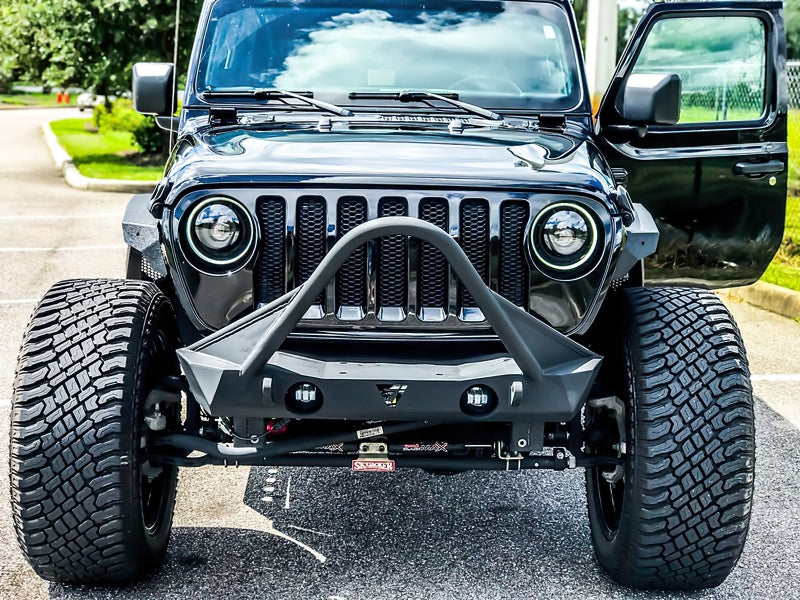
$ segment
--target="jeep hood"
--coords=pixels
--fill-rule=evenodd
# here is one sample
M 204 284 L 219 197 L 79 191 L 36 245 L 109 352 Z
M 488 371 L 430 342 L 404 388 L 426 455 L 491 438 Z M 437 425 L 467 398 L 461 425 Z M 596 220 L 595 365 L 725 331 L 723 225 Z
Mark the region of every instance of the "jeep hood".
M 423 132 L 336 133 L 269 131 L 235 129 L 217 133 L 192 134 L 183 139 L 167 172 L 167 180 L 173 196 L 197 185 L 232 184 L 236 185 L 282 183 L 338 186 L 378 185 L 409 186 L 432 185 L 466 188 L 480 186 L 554 189 L 607 197 L 614 189 L 613 179 L 591 143 L 583 139 L 552 133 L 527 133 L 525 141 Z

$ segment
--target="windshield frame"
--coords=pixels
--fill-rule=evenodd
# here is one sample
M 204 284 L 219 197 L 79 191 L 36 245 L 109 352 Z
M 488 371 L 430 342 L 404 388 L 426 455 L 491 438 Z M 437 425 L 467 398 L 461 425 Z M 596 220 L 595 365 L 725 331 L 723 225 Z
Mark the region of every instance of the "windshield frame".
M 574 102 L 563 107 L 520 105 L 507 100 L 516 98 L 512 95 L 468 93 L 462 92 L 457 95 L 459 99 L 493 111 L 499 111 L 507 115 L 527 115 L 549 113 L 585 115 L 590 113 L 582 52 L 578 50 L 579 46 L 577 30 L 573 12 L 565 0 L 511 0 L 502 4 L 525 4 L 548 5 L 562 11 L 565 25 L 562 29 L 564 37 L 564 56 L 574 73 L 572 95 L 563 97 L 570 101 L 574 96 Z M 218 4 L 228 0 L 206 0 L 196 38 L 187 81 L 185 104 L 186 108 L 199 108 L 223 105 L 269 112 L 274 107 L 260 99 L 243 97 L 235 98 L 204 98 L 199 83 L 203 75 L 204 62 L 202 55 L 207 48 L 213 13 Z M 297 92 L 312 91 L 314 98 L 356 111 L 391 113 L 428 113 L 447 114 L 455 117 L 464 112 L 457 108 L 421 98 L 416 101 L 399 102 L 387 99 L 354 100 L 350 94 L 364 90 L 291 90 Z M 357 4 L 350 0 L 345 0 L 341 3 L 343 10 Z M 498 4 L 497 0 L 468 0 L 477 4 L 484 2 Z M 312 107 L 303 106 L 301 110 L 316 110 Z M 435 89 L 434 93 L 441 93 L 441 89 Z M 243 85 L 242 90 L 252 89 Z

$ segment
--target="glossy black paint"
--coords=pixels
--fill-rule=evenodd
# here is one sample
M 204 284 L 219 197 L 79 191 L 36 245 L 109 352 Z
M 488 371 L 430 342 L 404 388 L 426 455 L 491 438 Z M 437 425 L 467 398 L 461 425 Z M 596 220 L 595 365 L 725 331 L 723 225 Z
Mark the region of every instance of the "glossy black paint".
M 622 243 L 622 226 L 615 182 L 584 130 L 574 128 L 567 134 L 526 134 L 527 140 L 548 148 L 549 162 L 541 169 L 532 169 L 508 150 L 522 144 L 509 145 L 509 140 L 456 137 L 449 134 L 368 132 L 340 134 L 314 132 L 269 132 L 235 129 L 186 138 L 172 169 L 175 184 L 165 203 L 162 229 L 167 235 L 176 288 L 192 321 L 200 331 L 220 328 L 256 307 L 252 292 L 256 256 L 241 269 L 226 275 L 200 272 L 188 262 L 180 230 L 191 206 L 214 193 L 237 199 L 254 213 L 259 196 L 277 194 L 288 198 L 286 229 L 287 245 L 293 247 L 295 199 L 304 194 L 319 194 L 332 197 L 355 195 L 367 198 L 369 218 L 375 218 L 380 197 L 399 195 L 409 198 L 410 214 L 416 214 L 417 203 L 426 196 L 449 198 L 452 213 L 462 198 L 476 196 L 489 198 L 493 214 L 507 198 L 528 201 L 530 220 L 549 203 L 571 199 L 587 206 L 601 218 L 604 243 L 599 267 L 575 282 L 555 282 L 539 273 L 529 260 L 529 302 L 526 308 L 561 331 L 575 331 L 600 300 L 612 274 L 611 259 Z M 424 330 L 446 332 L 486 330 L 485 322 L 469 324 L 458 320 L 454 304 L 446 321 L 439 324 L 423 323 L 414 314 L 390 327 L 395 331 Z M 302 332 L 323 336 L 351 330 L 354 324 L 335 320 L 333 306 L 329 304 L 324 320 L 303 322 Z M 337 241 L 335 202 L 328 202 L 328 248 Z M 374 331 L 388 328 L 370 311 L 357 328 Z M 497 244 L 500 223 L 493 219 L 489 244 Z M 497 266 L 493 265 L 491 284 L 497 290 Z M 416 304 L 412 285 L 408 304 L 413 310 Z M 448 233 L 459 237 L 457 220 Z M 330 282 L 328 297 L 333 297 L 335 281 Z M 286 267 L 291 270 L 291 252 Z M 527 245 L 524 235 L 519 244 Z M 411 243 L 412 257 L 416 242 Z
M 466 254 L 449 234 L 433 224 L 409 217 L 392 217 L 365 222 L 347 233 L 297 292 L 284 295 L 245 319 L 226 327 L 191 346 L 177 351 L 194 398 L 212 415 L 281 417 L 292 418 L 298 411 L 287 396 L 298 385 L 311 383 L 320 391 L 323 399 L 313 407 L 313 418 L 460 421 L 476 419 L 519 422 L 570 421 L 587 396 L 601 364 L 601 358 L 568 337 L 562 335 L 488 289 Z M 468 357 L 441 354 L 426 346 L 404 355 L 395 348 L 383 346 L 383 352 L 365 351 L 360 343 L 341 345 L 318 356 L 306 349 L 300 355 L 281 349 L 294 328 L 354 250 L 367 241 L 394 234 L 408 234 L 432 244 L 442 252 L 455 273 L 468 289 L 508 353 L 492 354 L 474 344 Z M 504 402 L 496 402 L 488 413 L 468 411 L 451 400 L 476 384 L 489 388 Z M 400 403 L 387 403 L 374 382 L 402 381 L 407 388 Z
M 193 85 L 198 56 L 193 57 L 180 122 L 180 137 L 151 203 L 151 212 L 158 217 L 177 294 L 193 327 L 200 332 L 219 329 L 254 309 L 253 274 L 256 257 L 238 271 L 226 275 L 200 273 L 185 260 L 179 233 L 182 217 L 190 205 L 215 192 L 242 200 L 252 211 L 261 194 L 305 191 L 344 195 L 355 190 L 368 190 L 375 198 L 368 208 L 373 219 L 380 195 L 434 195 L 448 198 L 451 205 L 471 194 L 493 195 L 492 210 L 505 198 L 529 200 L 531 220 L 543 203 L 571 196 L 598 208 L 607 235 L 601 266 L 580 281 L 554 282 L 537 271 L 529 259 L 528 310 L 563 332 L 585 333 L 612 280 L 626 275 L 614 270 L 614 261 L 625 239 L 622 224 L 630 215 L 627 190 L 617 188 L 610 166 L 626 168 L 631 201 L 644 204 L 655 218 L 661 237 L 657 250 L 646 262 L 646 277 L 652 281 L 717 287 L 751 282 L 760 276 L 779 243 L 783 225 L 786 172 L 758 178 L 736 173 L 755 162 L 786 163 L 786 91 L 782 21 L 777 2 L 689 2 L 654 4 L 642 20 L 620 64 L 593 129 L 587 92 L 579 104 L 553 122 L 561 122 L 563 130 L 544 131 L 479 128 L 454 133 L 445 126 L 405 124 L 349 127 L 346 121 L 305 106 L 292 111 L 293 123 L 237 124 L 237 116 L 262 116 L 267 108 L 256 102 L 231 99 L 203 100 Z M 651 24 L 667 14 L 715 13 L 756 15 L 764 21 L 769 43 L 766 112 L 760 121 L 706 126 L 651 126 L 644 137 L 625 136 L 613 127 L 630 125 L 620 116 L 618 96 Z M 434 327 L 411 318 L 387 329 L 370 314 L 358 326 L 388 337 L 435 331 L 442 335 L 485 335 L 486 324 L 467 324 L 451 317 Z M 421 103 L 356 102 L 349 108 L 364 115 L 415 118 L 431 115 L 445 122 L 465 115 L 452 106 Z M 302 336 L 344 340 L 354 328 L 327 315 L 320 322 L 301 322 Z M 547 149 L 544 167 L 534 169 L 517 155 L 528 143 Z M 336 242 L 335 219 L 329 219 L 328 249 Z M 203 36 L 212 2 L 207 1 L 198 33 Z M 212 107 L 225 107 L 227 119 L 217 120 L 209 113 Z M 287 221 L 287 246 L 292 247 L 292 220 Z M 521 111 L 503 116 L 520 119 L 534 117 Z M 498 246 L 497 229 L 491 231 L 490 246 Z M 490 284 L 497 290 L 497 270 L 494 264 Z
M 788 167 L 786 137 L 787 87 L 785 75 L 785 46 L 780 2 L 739 2 L 694 2 L 653 4 L 644 15 L 632 37 L 598 113 L 598 143 L 611 166 L 625 168 L 629 174 L 628 190 L 635 201 L 644 204 L 656 219 L 660 235 L 658 250 L 645 261 L 646 279 L 661 284 L 686 284 L 710 287 L 750 284 L 761 276 L 782 241 L 788 170 L 756 177 L 738 173 L 737 165 L 778 161 Z M 765 25 L 767 67 L 764 114 L 757 121 L 651 126 L 643 138 L 620 139 L 613 126 L 626 125 L 619 109 L 619 93 L 643 45 L 645 36 L 657 20 L 677 15 L 754 16 Z

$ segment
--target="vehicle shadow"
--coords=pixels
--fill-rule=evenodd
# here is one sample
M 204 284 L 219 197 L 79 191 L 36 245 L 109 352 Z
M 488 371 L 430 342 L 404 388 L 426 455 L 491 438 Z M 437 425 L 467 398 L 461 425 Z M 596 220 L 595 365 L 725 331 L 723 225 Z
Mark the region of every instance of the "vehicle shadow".
M 217 528 L 175 528 L 163 568 L 152 577 L 121 589 L 50 586 L 51 598 L 206 598 L 452 598 L 486 598 L 530 597 L 531 590 L 550 590 L 558 596 L 573 585 L 581 589 L 592 578 L 594 588 L 623 591 L 605 578 L 594 561 L 586 518 L 582 472 L 542 473 L 471 472 L 451 476 L 433 475 L 418 471 L 401 471 L 391 476 L 380 474 L 355 474 L 346 469 L 280 469 L 278 481 L 272 483 L 268 468 L 253 468 L 250 473 L 244 503 L 270 518 L 274 528 L 324 556 L 324 562 L 291 540 L 260 531 Z M 264 502 L 265 489 L 277 488 L 273 502 Z M 286 482 L 290 482 L 290 509 L 284 509 Z
M 563 472 L 473 472 L 450 476 L 432 475 L 418 470 L 403 470 L 393 475 L 353 473 L 346 469 L 251 469 L 243 501 L 273 527 L 272 532 L 216 527 L 177 527 L 173 532 L 164 566 L 151 577 L 122 588 L 75 587 L 50 584 L 51 599 L 258 599 L 338 600 L 389 599 L 630 598 L 720 598 L 793 597 L 800 542 L 790 524 L 797 521 L 800 472 L 787 466 L 800 462 L 800 433 L 761 402 L 755 404 L 759 439 L 757 480 L 751 531 L 743 557 L 726 582 L 718 588 L 692 594 L 667 594 L 630 590 L 618 586 L 605 575 L 594 558 L 588 526 L 582 470 Z M 290 493 L 289 509 L 285 509 L 287 486 Z M 770 450 L 782 447 L 783 456 Z M 321 562 L 310 550 L 325 557 Z

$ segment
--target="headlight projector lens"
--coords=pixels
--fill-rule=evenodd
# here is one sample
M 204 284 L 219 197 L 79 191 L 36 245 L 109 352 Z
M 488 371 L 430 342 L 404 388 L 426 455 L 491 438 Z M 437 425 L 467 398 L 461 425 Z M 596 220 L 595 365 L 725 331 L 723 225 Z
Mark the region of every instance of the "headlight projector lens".
M 222 197 L 213 197 L 202 201 L 190 211 L 184 225 L 185 237 L 195 257 L 201 261 L 201 267 L 215 269 L 223 268 L 230 269 L 240 265 L 247 259 L 254 249 L 255 235 L 255 226 L 251 216 L 246 208 L 233 199 Z
M 560 203 L 545 208 L 535 218 L 530 229 L 530 247 L 537 267 L 547 275 L 557 279 L 570 279 L 586 274 L 594 268 L 599 235 L 596 220 L 587 209 L 577 204 L 569 203 Z
M 241 226 L 239 218 L 234 210 L 224 204 L 209 204 L 202 208 L 194 221 L 195 235 L 202 245 L 211 250 L 223 250 L 234 245 L 241 235 Z

